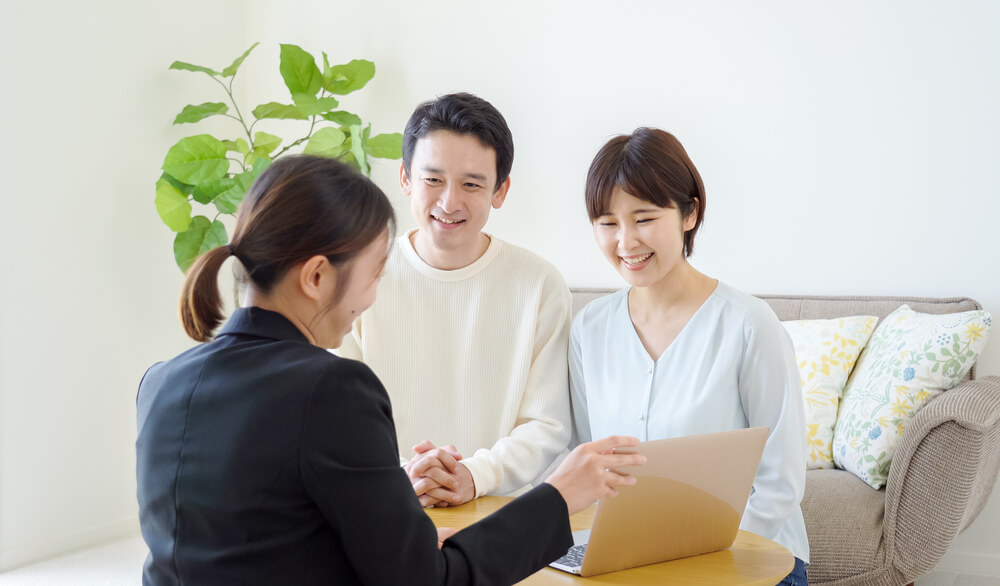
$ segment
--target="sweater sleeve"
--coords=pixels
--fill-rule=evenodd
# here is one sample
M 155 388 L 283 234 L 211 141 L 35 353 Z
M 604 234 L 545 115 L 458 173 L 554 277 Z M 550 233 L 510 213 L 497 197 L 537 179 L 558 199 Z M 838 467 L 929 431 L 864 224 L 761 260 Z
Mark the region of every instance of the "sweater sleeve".
M 395 434 L 387 393 L 369 368 L 358 362 L 338 360 L 319 377 L 305 414 L 300 451 L 300 465 L 306 490 L 339 537 L 346 557 L 362 583 L 374 584 L 482 584 L 513 583 L 533 573 L 564 553 L 572 543 L 565 502 L 553 487 L 545 485 L 518 499 L 486 519 L 459 532 L 438 549 L 435 526 L 421 508 L 407 478 L 397 462 Z
M 568 389 L 567 348 L 571 311 L 571 295 L 561 276 L 557 273 L 548 277 L 541 292 L 534 338 L 532 342 L 530 366 L 517 414 L 517 424 L 508 435 L 495 442 L 491 448 L 480 449 L 462 462 L 471 473 L 476 487 L 476 498 L 491 493 L 508 493 L 529 484 L 542 481 L 539 477 L 567 446 L 570 438 L 570 403 Z
M 801 383 L 790 338 L 770 309 L 760 308 L 748 314 L 744 329 L 745 351 L 739 373 L 739 391 L 744 411 L 750 426 L 766 426 L 770 430 L 741 526 L 745 530 L 773 539 L 777 536 L 783 525 L 799 508 L 805 489 L 806 449 L 804 405 L 801 396 Z

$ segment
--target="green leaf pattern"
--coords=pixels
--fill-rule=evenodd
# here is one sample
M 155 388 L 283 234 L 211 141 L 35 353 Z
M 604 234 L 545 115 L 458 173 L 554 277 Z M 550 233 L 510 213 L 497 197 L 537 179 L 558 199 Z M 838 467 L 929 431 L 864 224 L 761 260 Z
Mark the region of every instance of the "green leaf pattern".
M 862 353 L 847 385 L 834 432 L 833 450 L 836 466 L 852 472 L 876 490 L 887 482 L 889 466 L 899 441 L 909 422 L 923 406 L 963 379 L 982 351 L 991 325 L 991 315 L 983 310 L 939 315 L 919 313 L 904 305 L 883 320 Z

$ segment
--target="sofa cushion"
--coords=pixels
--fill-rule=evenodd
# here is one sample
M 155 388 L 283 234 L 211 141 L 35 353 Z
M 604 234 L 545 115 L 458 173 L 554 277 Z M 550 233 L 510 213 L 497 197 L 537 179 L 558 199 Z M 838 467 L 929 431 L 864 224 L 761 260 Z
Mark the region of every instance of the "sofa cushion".
M 870 337 L 878 320 L 877 316 L 855 316 L 821 320 L 798 320 L 781 322 L 792 339 L 801 380 L 806 417 L 808 454 L 807 469 L 835 468 L 832 447 L 833 435 L 840 401 L 849 376 L 859 355 Z
M 925 404 L 963 379 L 977 359 L 984 345 L 991 322 L 990 314 L 983 310 L 941 315 L 919 313 L 904 305 L 883 320 L 860 357 L 846 389 L 834 433 L 834 458 L 838 467 L 851 471 L 875 489 L 885 484 L 890 464 L 900 437 L 911 419 Z
M 877 571 L 885 565 L 885 545 L 883 541 L 883 526 L 885 491 L 872 489 L 851 473 L 841 470 L 826 469 L 807 471 L 805 495 L 801 503 L 810 547 L 809 581 L 820 583 Z

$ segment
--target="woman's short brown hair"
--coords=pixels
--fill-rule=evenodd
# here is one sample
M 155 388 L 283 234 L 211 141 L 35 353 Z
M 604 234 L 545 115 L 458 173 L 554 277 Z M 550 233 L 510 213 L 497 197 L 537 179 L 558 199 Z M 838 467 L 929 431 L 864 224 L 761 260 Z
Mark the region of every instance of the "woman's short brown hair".
M 632 196 L 662 208 L 677 208 L 685 219 L 692 213 L 697 213 L 695 226 L 684 234 L 684 255 L 691 256 L 694 238 L 704 218 L 705 192 L 701 177 L 682 145 L 672 134 L 659 129 L 643 127 L 637 129 L 630 135 L 617 136 L 606 143 L 596 155 L 590 167 L 586 181 L 585 196 L 588 214 L 592 222 L 608 212 L 614 188 L 618 188 Z

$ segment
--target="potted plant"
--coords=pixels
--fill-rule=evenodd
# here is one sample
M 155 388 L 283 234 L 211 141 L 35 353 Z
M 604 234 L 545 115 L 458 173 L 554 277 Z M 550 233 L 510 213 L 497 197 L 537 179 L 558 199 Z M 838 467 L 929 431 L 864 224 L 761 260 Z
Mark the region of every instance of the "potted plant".
M 199 134 L 182 138 L 168 150 L 162 165 L 162 174 L 156 183 L 155 204 L 160 218 L 176 234 L 173 245 L 176 264 L 184 272 L 201 253 L 229 242 L 226 229 L 219 216 L 233 215 L 254 180 L 276 158 L 303 144 L 301 152 L 338 158 L 355 166 L 368 177 L 370 171 L 368 157 L 400 159 L 402 136 L 398 133 L 371 135 L 371 124 L 364 125 L 360 117 L 348 111 L 339 110 L 339 97 L 362 89 L 374 76 L 375 64 L 366 60 L 353 60 L 346 64 L 330 66 L 327 54 L 322 52 L 322 70 L 311 54 L 293 44 L 280 44 L 280 73 L 291 95 L 291 103 L 268 102 L 257 106 L 246 116 L 236 103 L 232 91 L 233 83 L 241 65 L 258 43 L 254 44 L 222 71 L 179 61 L 173 63 L 169 69 L 205 73 L 221 86 L 226 95 L 227 102 L 209 102 L 185 106 L 175 119 L 174 124 L 196 123 L 212 116 L 226 116 L 238 123 L 237 137 L 220 139 L 209 134 Z M 292 141 L 256 128 L 261 121 L 278 120 L 299 120 L 306 129 L 302 135 Z

